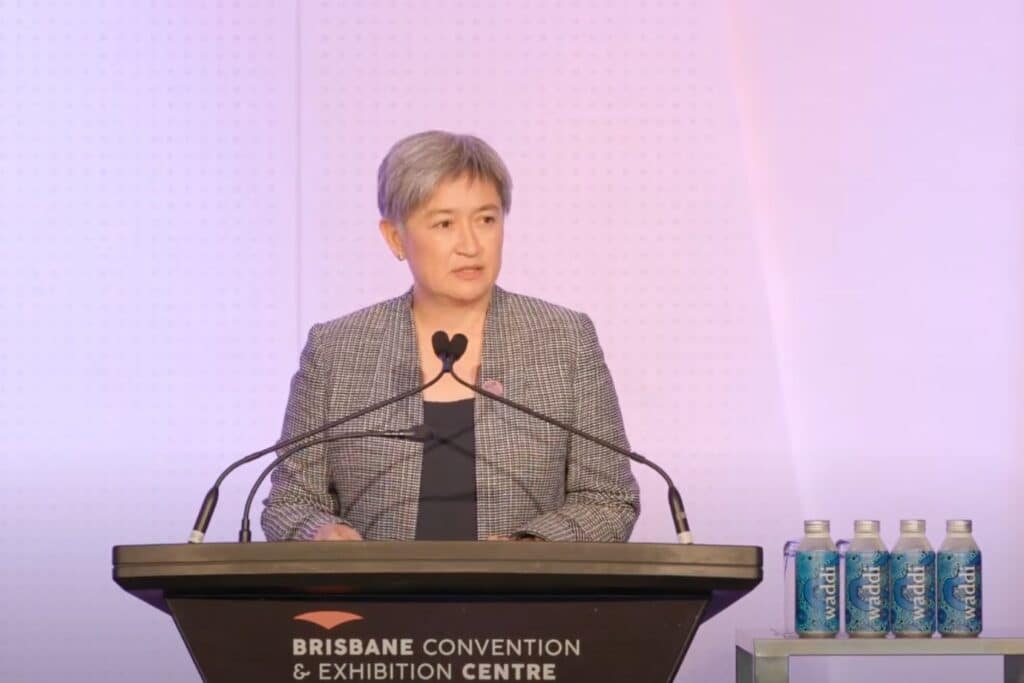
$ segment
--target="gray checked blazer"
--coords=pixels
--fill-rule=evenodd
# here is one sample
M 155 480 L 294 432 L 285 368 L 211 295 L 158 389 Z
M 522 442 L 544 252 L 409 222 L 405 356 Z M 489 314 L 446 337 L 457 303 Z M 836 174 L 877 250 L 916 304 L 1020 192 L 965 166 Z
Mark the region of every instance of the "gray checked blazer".
M 627 458 L 481 396 L 475 397 L 475 426 L 478 535 L 527 533 L 552 541 L 626 541 L 639 512 L 639 491 Z M 614 387 L 592 321 L 584 314 L 495 287 L 486 317 L 479 381 L 500 380 L 506 397 L 628 449 L 628 444 Z M 366 539 L 413 540 L 418 511 L 423 444 L 372 437 L 314 446 L 295 456 L 274 471 L 261 522 L 268 540 L 310 539 L 323 524 L 340 521 L 357 529 Z M 412 290 L 403 295 L 312 327 L 291 387 L 282 436 L 288 437 L 420 385 L 422 378 L 411 312 Z M 399 429 L 423 423 L 423 397 L 419 394 L 336 428 L 340 430 Z

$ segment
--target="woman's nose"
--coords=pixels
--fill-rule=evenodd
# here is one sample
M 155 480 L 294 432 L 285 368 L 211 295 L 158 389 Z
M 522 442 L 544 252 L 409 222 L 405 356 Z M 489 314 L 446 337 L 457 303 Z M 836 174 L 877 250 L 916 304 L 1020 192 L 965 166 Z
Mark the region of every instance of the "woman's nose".
M 459 225 L 458 230 L 458 238 L 456 244 L 456 251 L 461 254 L 469 256 L 475 255 L 480 250 L 480 242 L 476 233 L 471 224 L 467 222 Z

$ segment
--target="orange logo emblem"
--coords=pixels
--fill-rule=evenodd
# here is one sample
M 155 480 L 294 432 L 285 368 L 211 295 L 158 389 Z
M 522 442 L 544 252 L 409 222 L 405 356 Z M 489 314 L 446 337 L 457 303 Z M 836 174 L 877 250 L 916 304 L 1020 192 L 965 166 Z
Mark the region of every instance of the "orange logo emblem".
M 349 622 L 363 620 L 362 616 L 353 613 L 338 611 L 314 611 L 300 614 L 293 617 L 294 620 L 308 622 L 319 626 L 327 630 L 331 630 L 340 625 Z

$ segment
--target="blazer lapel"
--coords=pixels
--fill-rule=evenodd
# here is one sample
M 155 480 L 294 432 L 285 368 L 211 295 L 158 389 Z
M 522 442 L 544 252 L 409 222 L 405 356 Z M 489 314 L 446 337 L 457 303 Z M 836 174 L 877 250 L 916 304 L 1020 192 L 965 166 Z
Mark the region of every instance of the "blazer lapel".
M 490 534 L 503 532 L 507 519 L 503 497 L 509 492 L 501 483 L 508 476 L 504 471 L 505 456 L 513 450 L 512 433 L 507 422 L 507 415 L 512 409 L 486 397 L 477 395 L 474 405 L 478 533 L 480 539 Z M 507 293 L 495 285 L 485 321 L 484 335 L 479 374 L 474 384 L 481 386 L 490 380 L 499 382 L 504 396 L 517 401 L 523 400 L 525 375 L 516 370 L 523 368 L 520 358 L 520 344 L 513 326 L 509 324 Z
M 415 388 L 422 383 L 419 356 L 412 316 L 412 288 L 404 294 L 394 299 L 386 314 L 371 392 L 371 402 L 378 402 Z M 382 441 L 384 453 L 380 454 L 390 472 L 389 484 L 398 490 L 392 491 L 394 504 L 377 522 L 380 528 L 379 538 L 414 539 L 417 519 L 422 461 L 422 444 L 398 440 Z M 385 429 L 401 429 L 423 424 L 423 396 L 418 393 L 406 399 L 391 405 L 371 415 L 368 424 Z
M 394 305 L 389 307 L 387 318 L 384 322 L 381 346 L 377 361 L 373 393 L 373 400 L 381 400 L 416 387 L 422 382 L 419 356 L 412 316 L 412 289 L 393 300 Z M 412 417 L 422 419 L 422 397 L 418 394 L 392 407 L 398 409 L 418 403 L 418 412 L 414 409 Z M 393 424 L 389 426 L 394 427 L 413 426 Z

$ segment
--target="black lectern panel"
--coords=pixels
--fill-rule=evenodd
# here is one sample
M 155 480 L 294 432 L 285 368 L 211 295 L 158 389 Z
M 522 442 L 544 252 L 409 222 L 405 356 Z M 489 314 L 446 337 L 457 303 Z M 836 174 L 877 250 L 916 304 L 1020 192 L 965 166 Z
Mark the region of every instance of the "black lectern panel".
M 293 600 L 170 599 L 171 607 L 197 665 L 208 681 L 370 680 L 387 681 L 412 680 L 530 680 L 634 682 L 671 680 L 693 635 L 703 600 L 622 599 L 580 596 L 577 600 L 538 598 L 457 600 L 354 600 L 311 603 Z

